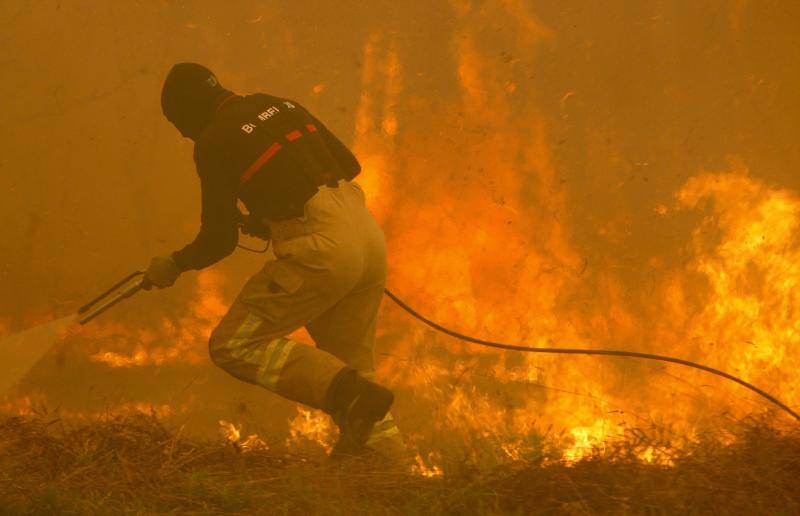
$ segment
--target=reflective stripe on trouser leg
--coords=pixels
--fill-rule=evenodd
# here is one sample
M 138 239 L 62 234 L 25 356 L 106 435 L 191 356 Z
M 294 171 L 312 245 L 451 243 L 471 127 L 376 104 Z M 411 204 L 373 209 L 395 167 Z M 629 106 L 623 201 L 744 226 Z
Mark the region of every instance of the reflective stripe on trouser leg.
M 224 346 L 232 358 L 242 362 L 241 366 L 257 366 L 254 377 L 246 378 L 251 382 L 259 384 L 272 391 L 276 391 L 278 380 L 283 367 L 291 350 L 297 342 L 284 338 L 278 338 L 262 344 L 258 342 L 257 334 L 263 320 L 252 314 L 248 314 L 239 326 L 234 334 Z M 231 370 L 228 366 L 225 370 Z
M 225 339 L 221 332 L 216 332 L 212 337 L 211 355 L 215 363 L 234 376 L 245 381 L 260 385 L 288 399 L 302 403 L 315 408 L 323 409 L 330 382 L 345 365 L 341 360 L 323 350 L 282 337 L 269 339 L 264 335 L 262 319 L 248 312 L 229 339 Z
M 387 440 L 393 440 L 402 443 L 402 438 L 399 429 L 395 423 L 390 411 L 382 420 L 375 425 L 367 442 L 367 446 L 380 446 L 381 443 Z
M 295 342 L 284 338 L 278 338 L 268 343 L 264 353 L 264 359 L 259 369 L 257 378 L 258 383 L 270 390 L 276 391 L 279 378 L 281 373 Z

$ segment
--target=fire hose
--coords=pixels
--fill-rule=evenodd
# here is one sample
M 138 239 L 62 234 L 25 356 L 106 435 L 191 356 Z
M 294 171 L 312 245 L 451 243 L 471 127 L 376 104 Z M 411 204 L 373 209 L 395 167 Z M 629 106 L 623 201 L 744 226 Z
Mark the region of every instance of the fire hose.
M 498 349 L 523 352 L 574 355 L 607 356 L 634 358 L 671 363 L 707 372 L 734 382 L 759 395 L 799 421 L 800 415 L 778 399 L 765 391 L 742 379 L 724 371 L 691 361 L 669 356 L 634 351 L 599 349 L 544 347 L 533 347 L 490 341 L 463 334 L 435 322 L 421 314 L 388 289 L 384 289 L 384 294 L 411 316 L 438 332 L 471 344 Z M 79 324 L 85 324 L 118 303 L 132 296 L 145 287 L 145 273 L 139 270 L 127 276 L 97 297 L 79 309 Z

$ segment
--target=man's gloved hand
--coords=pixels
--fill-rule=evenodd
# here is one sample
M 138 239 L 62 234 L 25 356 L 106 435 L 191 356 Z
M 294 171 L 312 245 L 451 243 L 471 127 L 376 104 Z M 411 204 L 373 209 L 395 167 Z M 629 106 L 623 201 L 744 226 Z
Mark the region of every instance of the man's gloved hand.
M 247 235 L 265 240 L 270 240 L 270 232 L 269 227 L 260 220 L 254 217 L 240 213 L 240 226 L 242 233 Z
M 144 289 L 149 290 L 154 286 L 161 288 L 165 288 L 173 285 L 182 272 L 175 262 L 172 256 L 161 256 L 153 258 L 145 274 Z

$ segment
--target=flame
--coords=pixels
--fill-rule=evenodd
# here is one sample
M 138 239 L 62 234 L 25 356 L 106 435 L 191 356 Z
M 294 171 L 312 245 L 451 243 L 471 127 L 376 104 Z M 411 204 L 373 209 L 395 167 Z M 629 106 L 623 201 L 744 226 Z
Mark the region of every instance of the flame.
M 163 403 L 156 403 L 141 401 L 125 401 L 116 403 L 113 407 L 108 407 L 98 410 L 77 410 L 63 407 L 59 407 L 54 410 L 48 409 L 48 401 L 45 394 L 39 391 L 9 399 L 3 399 L 0 403 L 0 414 L 12 414 L 20 416 L 31 416 L 47 414 L 51 412 L 60 418 L 65 419 L 84 421 L 95 420 L 106 420 L 113 417 L 135 414 L 144 414 L 163 419 L 178 414 L 186 414 L 189 409 L 188 404 L 178 405 Z
M 653 446 L 647 446 L 645 449 L 637 453 L 637 457 L 641 462 L 666 467 L 674 466 L 676 461 L 661 450 Z
M 702 210 L 708 200 L 712 211 L 693 233 L 688 267 L 670 270 L 661 256 L 648 257 L 647 265 L 660 275 L 644 308 L 630 301 L 631 293 L 619 273 L 604 271 L 582 276 L 586 266 L 570 235 L 567 197 L 557 178 L 546 124 L 533 105 L 514 97 L 523 92 L 515 81 L 514 68 L 520 59 L 510 54 L 500 66 L 488 55 L 478 35 L 484 24 L 511 14 L 508 40 L 532 52 L 555 35 L 519 2 L 489 2 L 478 7 L 466 2 L 451 3 L 462 21 L 450 41 L 459 88 L 458 96 L 430 99 L 386 87 L 387 82 L 404 83 L 401 54 L 391 66 L 392 45 L 374 34 L 367 40 L 362 93 L 356 131 L 356 152 L 366 163 L 363 182 L 375 212 L 389 221 L 386 231 L 391 254 L 390 286 L 428 316 L 466 333 L 501 341 L 537 346 L 616 347 L 676 355 L 728 370 L 785 397 L 790 405 L 797 402 L 796 359 L 788 352 L 798 339 L 798 302 L 797 197 L 786 190 L 771 188 L 739 171 L 701 173 L 675 192 L 676 205 L 654 204 L 650 210 L 664 219 Z M 472 347 L 451 345 L 392 312 L 382 324 L 403 330 L 378 366 L 377 376 L 400 389 L 408 389 L 432 411 L 431 427 L 468 442 L 476 435 L 500 440 L 499 452 L 511 458 L 523 456 L 513 445 L 521 435 L 551 428 L 563 429 L 565 438 L 559 439 L 564 462 L 573 463 L 595 452 L 603 453 L 609 440 L 618 437 L 626 426 L 659 422 L 673 424 L 678 432 L 690 438 L 713 423 L 713 416 L 728 410 L 740 415 L 765 408 L 736 386 L 720 382 L 703 373 L 636 363 L 533 354 L 515 355 Z M 392 134 L 385 132 L 387 113 L 379 98 L 402 97 L 412 115 L 391 118 Z M 621 241 L 624 235 L 615 224 L 600 229 L 609 241 Z M 642 461 L 664 461 L 652 446 L 638 452 Z M 576 310 L 569 301 L 589 297 L 598 300 Z M 491 378 L 495 387 L 475 387 L 480 375 Z M 710 396 L 722 408 L 709 412 Z M 562 104 L 576 94 L 568 90 L 562 94 Z M 711 385 L 714 389 L 698 392 L 694 385 Z
M 592 426 L 580 426 L 569 429 L 574 444 L 563 450 L 563 459 L 565 463 L 572 464 L 584 458 L 592 455 L 598 448 L 602 451 L 607 430 L 606 421 L 602 420 L 596 420 Z
M 224 420 L 220 420 L 219 425 L 220 433 L 224 438 L 232 443 L 238 443 L 240 439 L 241 435 L 240 428 L 235 425 L 234 424 Z
M 187 313 L 175 319 L 164 317 L 156 329 L 131 328 L 119 323 L 99 323 L 81 330 L 81 336 L 90 336 L 96 340 L 115 341 L 118 350 L 100 350 L 90 356 L 90 360 L 114 367 L 157 366 L 173 363 L 197 364 L 205 360 L 208 337 L 218 321 L 227 309 L 219 291 L 222 278 L 220 274 L 212 269 L 206 269 L 196 275 L 195 295 Z
M 365 188 L 369 207 L 379 220 L 384 220 L 387 215 L 384 211 L 391 203 L 392 179 L 398 171 L 396 163 L 391 160 L 390 155 L 395 151 L 398 128 L 398 121 L 396 110 L 399 95 L 403 92 L 402 68 L 394 39 L 381 48 L 381 33 L 375 32 L 368 37 L 364 47 L 362 78 L 362 92 L 356 114 L 356 131 L 353 149 L 362 165 L 359 181 Z M 383 95 L 383 99 L 376 99 L 376 91 Z
M 422 455 L 418 453 L 415 457 L 415 464 L 412 464 L 410 468 L 411 473 L 420 476 L 427 478 L 434 478 L 443 476 L 443 469 L 434 463 L 436 459 L 435 455 L 432 451 L 427 457 L 427 460 L 423 459 Z
M 689 180 L 675 196 L 682 209 L 706 210 L 710 214 L 693 233 L 691 246 L 695 257 L 688 265 L 688 269 L 704 279 L 708 300 L 696 313 L 688 313 L 673 300 L 689 299 L 692 286 L 685 277 L 672 280 L 670 293 L 673 320 L 686 328 L 686 334 L 696 336 L 705 359 L 715 366 L 732 372 L 783 397 L 789 407 L 800 402 L 800 382 L 793 373 L 800 364 L 800 359 L 791 351 L 800 345 L 800 322 L 796 315 L 800 306 L 800 251 L 797 236 L 800 225 L 800 196 L 788 190 L 769 186 L 749 176 L 748 169 L 735 164 L 731 171 L 701 174 Z M 726 387 L 728 404 L 740 405 L 742 393 Z
M 334 438 L 337 432 L 331 419 L 324 412 L 317 410 L 308 410 L 301 407 L 297 407 L 298 412 L 296 416 L 289 421 L 289 436 L 286 442 L 287 448 L 294 449 L 302 446 L 310 442 L 320 447 L 329 453 L 332 449 L 334 444 Z
M 406 102 L 415 107 L 413 116 L 397 122 L 404 146 L 361 144 L 359 156 L 380 164 L 404 163 L 402 182 L 366 181 L 372 197 L 383 200 L 377 211 L 384 214 L 391 205 L 393 222 L 387 233 L 392 259 L 391 284 L 402 286 L 402 294 L 410 293 L 413 303 L 436 320 L 455 324 L 460 331 L 504 341 L 544 345 L 577 341 L 582 329 L 558 313 L 559 296 L 580 286 L 575 273 L 581 269 L 581 258 L 572 247 L 559 215 L 567 211 L 564 192 L 558 188 L 543 120 L 531 106 L 523 115 L 515 105 L 514 70 L 494 68 L 485 57 L 477 37 L 483 17 L 497 18 L 512 14 L 521 24 L 513 36 L 525 45 L 534 46 L 551 37 L 551 32 L 536 21 L 519 2 L 487 4 L 478 10 L 462 5 L 463 27 L 452 38 L 451 45 L 460 89 L 452 104 L 442 99 L 411 99 Z M 602 382 L 561 364 L 554 357 L 519 356 L 511 367 L 497 352 L 474 348 L 462 348 L 438 362 L 422 350 L 435 345 L 428 333 L 415 333 L 406 320 L 395 322 L 411 334 L 392 350 L 392 355 L 425 357 L 412 368 L 397 368 L 394 360 L 379 365 L 378 375 L 397 385 L 424 386 L 414 392 L 432 404 L 447 407 L 433 423 L 443 430 L 507 438 L 535 428 L 538 420 L 555 421 L 573 428 L 599 428 L 611 425 L 605 418 L 597 417 L 596 403 L 582 408 L 566 397 L 543 400 L 531 399 L 511 410 L 494 397 L 464 386 L 442 392 L 435 387 L 453 377 L 453 363 L 464 362 L 464 368 L 492 370 L 502 386 L 518 380 L 544 382 L 545 370 L 594 392 L 602 390 Z M 357 142 L 386 141 L 380 130 L 383 113 L 374 112 L 372 118 L 357 125 Z M 634 323 L 623 310 L 618 310 L 614 320 L 630 325 Z M 373 99 L 371 92 L 362 93 L 362 106 Z M 459 146 L 455 147 L 448 135 L 458 136 Z M 369 41 L 366 54 L 374 51 L 374 41 Z M 391 166 L 383 172 L 396 176 Z
M 258 451 L 264 451 L 270 448 L 257 434 L 251 434 L 242 440 L 241 425 L 238 426 L 225 420 L 219 420 L 219 432 L 221 436 L 239 450 L 243 452 Z

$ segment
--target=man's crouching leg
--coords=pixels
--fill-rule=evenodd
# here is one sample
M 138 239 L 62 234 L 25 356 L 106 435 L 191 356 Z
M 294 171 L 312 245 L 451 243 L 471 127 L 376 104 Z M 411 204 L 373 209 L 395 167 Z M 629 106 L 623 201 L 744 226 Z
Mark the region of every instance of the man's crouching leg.
M 376 424 L 384 419 L 393 401 L 393 396 L 390 391 L 365 378 L 332 354 L 317 348 L 282 337 L 271 337 L 262 319 L 251 313 L 243 317 L 226 317 L 212 334 L 209 344 L 210 357 L 215 364 L 237 378 L 263 387 L 285 398 L 325 411 L 332 416 L 340 429 L 339 439 L 333 451 L 336 456 L 358 455 L 369 438 Z
M 319 409 L 324 409 L 328 387 L 333 378 L 347 365 L 331 354 L 308 345 L 275 334 L 262 318 L 250 312 L 241 313 L 239 306 L 235 304 L 212 334 L 209 343 L 209 351 L 212 361 L 218 366 L 240 380 L 259 385 L 288 399 Z

